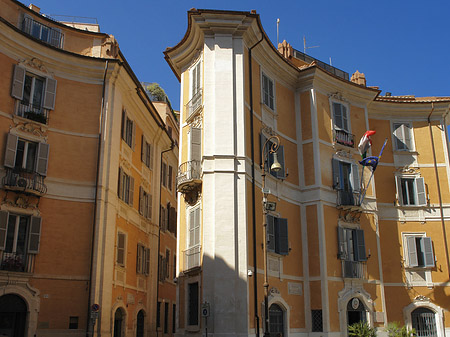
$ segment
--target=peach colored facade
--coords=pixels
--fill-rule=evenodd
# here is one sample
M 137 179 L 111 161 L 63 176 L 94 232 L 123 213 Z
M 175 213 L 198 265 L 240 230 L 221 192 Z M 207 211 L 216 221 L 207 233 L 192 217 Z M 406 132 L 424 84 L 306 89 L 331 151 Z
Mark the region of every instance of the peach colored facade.
M 178 131 L 177 120 L 165 103 L 152 103 L 122 54 L 113 36 L 98 32 L 98 26 L 83 30 L 82 24 L 74 28 L 41 15 L 37 7 L 29 8 L 14 0 L 0 0 L 0 70 L 3 76 L 0 82 L 0 146 L 2 150 L 0 169 L 0 336 L 167 336 L 172 334 L 172 317 L 175 301 L 175 288 L 173 280 L 173 260 L 176 255 L 176 197 L 174 182 L 178 151 L 176 140 Z M 169 271 L 164 275 L 160 272 L 159 251 L 164 252 L 170 250 Z M 171 304 L 167 314 L 163 307 L 158 328 L 158 302 Z M 171 169 L 162 174 L 161 158 Z M 161 115 L 155 106 L 161 104 Z M 159 217 L 163 211 L 167 218 Z
M 176 183 L 181 196 L 178 203 L 177 335 L 201 335 L 205 333 L 230 336 L 261 335 L 265 333 L 263 242 L 263 191 L 277 207 L 268 211 L 268 333 L 279 336 L 346 336 L 348 324 L 362 321 L 377 329 L 379 335 L 387 335 L 385 328 L 393 321 L 414 329 L 424 336 L 444 336 L 449 334 L 449 259 L 450 173 L 446 120 L 450 107 L 450 97 L 383 96 L 378 88 L 367 87 L 364 74 L 357 72 L 350 79 L 348 74 L 295 50 L 284 41 L 276 50 L 265 34 L 257 13 L 191 9 L 188 13 L 188 29 L 183 39 L 175 46 L 166 50 L 166 59 L 181 83 L 180 134 L 180 164 Z M 280 139 L 278 157 L 283 168 L 279 173 L 266 173 L 266 190 L 262 191 L 262 149 L 265 139 L 275 141 L 274 135 Z M 371 181 L 372 168 L 366 167 L 363 175 L 358 150 L 358 141 L 367 130 L 376 130 L 368 156 L 377 156 L 387 138 L 387 144 Z

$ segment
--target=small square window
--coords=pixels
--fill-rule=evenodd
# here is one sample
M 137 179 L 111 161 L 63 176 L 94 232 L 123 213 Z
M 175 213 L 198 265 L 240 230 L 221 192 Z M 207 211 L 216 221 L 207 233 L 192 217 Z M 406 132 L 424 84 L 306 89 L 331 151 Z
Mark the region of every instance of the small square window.
M 69 329 L 78 329 L 78 323 L 79 317 L 77 316 L 70 316 L 69 321 Z

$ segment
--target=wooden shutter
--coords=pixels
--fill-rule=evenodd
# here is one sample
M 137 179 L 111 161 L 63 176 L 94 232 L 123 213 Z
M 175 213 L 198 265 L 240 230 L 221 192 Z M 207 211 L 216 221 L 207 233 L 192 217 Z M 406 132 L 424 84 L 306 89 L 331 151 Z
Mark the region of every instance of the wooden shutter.
M 129 205 L 133 206 L 134 190 L 134 179 L 131 175 L 130 177 L 130 181 L 129 192 Z
M 197 161 L 201 162 L 201 129 L 192 127 L 190 130 L 190 160 L 193 161 Z
M 335 127 L 341 129 L 343 128 L 342 123 L 342 119 L 341 104 L 333 102 L 332 104 L 333 110 L 333 115 Z
M 139 213 L 142 215 L 144 215 L 144 207 L 147 205 L 144 205 L 144 191 L 141 185 L 139 188 Z
M 40 241 L 41 229 L 41 217 L 33 216 L 31 217 L 30 226 L 29 236 L 28 249 L 28 253 L 33 254 L 38 254 L 39 252 Z
M 125 234 L 121 233 L 118 233 L 117 240 L 117 256 L 116 260 L 118 264 L 123 265 L 124 265 L 125 255 Z
M 132 121 L 132 142 L 131 146 L 134 152 L 136 141 L 136 122 L 134 121 Z
M 122 139 L 126 141 L 126 111 L 124 108 L 122 111 L 122 118 L 121 131 L 121 135 Z
M 277 172 L 277 178 L 282 179 L 286 179 L 285 160 L 284 150 L 284 146 L 279 146 L 277 153 L 277 157 L 279 162 L 281 165 L 281 170 Z
M 412 236 L 407 236 L 407 246 L 408 262 L 408 266 L 410 267 L 414 267 L 418 266 L 418 259 L 416 243 L 416 237 Z
M 145 248 L 145 257 L 144 272 L 147 276 L 149 274 L 150 264 L 150 250 L 149 248 Z
M 357 261 L 367 261 L 366 253 L 365 248 L 364 231 L 360 229 L 355 229 L 354 232 L 355 234 L 353 239 L 355 240 L 355 250 L 356 254 L 355 259 Z
M 56 93 L 57 83 L 56 79 L 46 78 L 45 90 L 43 102 L 43 108 L 51 110 L 54 110 L 55 105 Z
M 4 167 L 14 168 L 15 166 L 16 152 L 17 150 L 18 136 L 17 136 L 13 134 L 9 133 L 7 137 L 7 140 L 5 154 Z
M 147 215 L 148 219 L 151 219 L 152 217 L 152 195 L 150 194 L 148 194 L 147 202 L 148 202 L 147 206 L 148 212 L 147 210 Z
M 123 189 L 122 174 L 122 170 L 119 166 L 118 181 L 118 185 L 117 194 L 119 198 L 123 200 L 122 187 Z
M 288 229 L 288 220 L 284 218 L 276 218 L 277 230 L 277 247 L 276 252 L 281 255 L 288 255 L 289 253 Z
M 340 104 L 342 115 L 342 127 L 345 131 L 349 132 L 348 122 L 347 107 L 342 104 Z
M 6 242 L 7 231 L 8 221 L 9 215 L 7 211 L 0 211 L 0 250 L 5 250 Z
M 191 210 L 189 214 L 189 231 L 188 244 L 188 248 L 192 247 L 194 246 L 195 238 L 195 210 Z
M 42 176 L 46 176 L 47 174 L 48 162 L 49 150 L 49 146 L 51 145 L 44 143 L 38 143 L 38 154 L 36 158 L 36 172 Z
M 15 65 L 12 85 L 11 92 L 11 96 L 17 99 L 21 100 L 23 99 L 24 85 L 26 72 L 24 68 L 18 65 Z
M 434 267 L 435 263 L 431 238 L 429 237 L 422 237 L 421 240 L 422 249 L 424 256 L 424 266 L 427 267 Z
M 267 242 L 267 250 L 275 252 L 276 247 L 275 234 L 275 220 L 273 216 L 269 215 L 268 214 L 266 218 L 267 226 L 266 230 L 267 238 L 266 236 Z
M 332 165 L 333 183 L 333 188 L 339 190 L 341 189 L 340 180 L 340 161 L 334 158 L 332 160 Z
M 148 143 L 147 144 L 148 148 L 149 146 L 150 158 L 150 169 L 154 168 L 153 167 L 153 160 L 154 154 L 153 145 Z
M 427 203 L 426 193 L 424 179 L 423 177 L 419 177 L 415 179 L 415 180 L 417 195 L 417 199 L 419 207 L 420 206 L 425 206 Z
M 358 192 L 360 191 L 360 182 L 358 169 L 358 165 L 357 164 L 353 164 L 351 165 L 352 175 L 352 185 L 353 191 Z
M 399 176 L 395 176 L 396 186 L 396 192 L 397 198 L 399 205 L 403 205 L 403 196 L 402 192 L 401 177 Z
M 142 257 L 143 259 L 142 252 L 142 246 L 138 244 L 137 247 L 137 255 L 136 268 L 136 272 L 138 273 L 142 273 L 143 266 Z
M 176 231 L 176 227 L 177 221 L 176 216 L 176 212 L 174 207 L 170 207 L 169 214 L 169 230 L 171 233 L 175 233 Z
M 341 227 L 338 226 L 337 228 L 338 234 L 338 258 L 342 260 L 346 260 L 348 257 L 348 255 L 346 247 L 346 242 L 345 229 Z
M 407 150 L 411 150 L 413 149 L 412 142 L 412 136 L 411 138 L 412 133 L 412 129 L 410 124 L 402 124 L 403 133 L 404 137 L 404 141 Z
M 141 140 L 141 162 L 143 162 L 147 165 L 149 164 L 146 161 L 146 142 L 144 136 L 145 135 L 142 135 Z
M 172 183 L 173 177 L 172 179 L 173 173 L 173 168 L 170 164 L 168 167 L 168 186 L 169 190 L 172 190 Z

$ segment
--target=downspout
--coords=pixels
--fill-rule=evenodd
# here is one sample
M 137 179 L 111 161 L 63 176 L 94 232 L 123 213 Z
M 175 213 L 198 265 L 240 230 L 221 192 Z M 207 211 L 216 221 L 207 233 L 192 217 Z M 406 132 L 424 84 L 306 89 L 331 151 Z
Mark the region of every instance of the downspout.
M 105 101 L 106 77 L 108 69 L 108 60 L 106 60 L 103 79 L 102 88 L 101 112 L 100 117 L 100 125 L 98 139 L 97 164 L 97 168 L 95 181 L 94 200 L 93 224 L 92 228 L 91 245 L 91 256 L 89 277 L 88 294 L 88 304 L 86 330 L 86 336 L 88 337 L 91 333 L 90 329 L 91 321 L 90 315 L 92 290 L 92 278 L 94 265 L 93 260 L 95 247 L 94 249 L 95 242 L 94 238 L 98 224 L 96 218 L 98 203 L 97 201 L 99 177 L 100 173 L 101 144 L 103 136 L 103 125 L 105 109 Z M 94 329 L 94 325 L 92 323 L 92 334 Z
M 444 244 L 446 254 L 447 266 L 448 273 L 450 279 L 450 264 L 447 239 L 443 209 L 442 199 L 440 185 L 438 170 L 436 156 L 435 148 L 432 130 L 431 121 L 431 116 L 434 110 L 434 104 L 432 101 L 432 108 L 428 116 L 428 123 L 430 134 L 432 144 L 432 148 L 434 163 L 435 173 L 437 185 L 439 201 L 440 212 L 441 218 L 442 229 Z
M 170 148 L 165 150 L 161 152 L 160 157 L 160 180 L 159 189 L 160 187 L 159 196 L 159 214 L 158 243 L 157 254 L 158 252 L 157 259 L 157 273 L 156 302 L 156 306 L 157 308 L 155 312 L 156 316 L 158 311 L 159 295 L 159 272 L 160 266 L 159 262 L 160 247 L 161 228 L 162 222 L 161 215 L 162 183 L 162 174 L 163 154 L 167 152 L 172 151 L 175 146 L 175 144 L 173 140 L 171 140 L 171 144 Z M 155 325 L 156 337 L 158 337 L 158 332 L 157 315 L 155 318 Z M 160 319 L 161 317 L 161 310 L 159 307 L 160 313 Z
M 252 73 L 252 49 L 262 42 L 264 38 L 264 33 L 260 40 L 248 49 L 249 74 L 250 108 L 250 124 L 251 146 L 251 158 L 252 188 L 252 225 L 253 235 L 252 239 L 253 249 L 253 259 L 254 271 L 253 276 L 254 298 L 254 310 L 256 325 L 255 331 L 256 333 L 256 337 L 260 336 L 258 309 L 257 286 L 257 278 L 256 235 L 256 221 L 255 198 L 255 168 L 254 151 L 254 147 L 253 104 L 253 96 Z

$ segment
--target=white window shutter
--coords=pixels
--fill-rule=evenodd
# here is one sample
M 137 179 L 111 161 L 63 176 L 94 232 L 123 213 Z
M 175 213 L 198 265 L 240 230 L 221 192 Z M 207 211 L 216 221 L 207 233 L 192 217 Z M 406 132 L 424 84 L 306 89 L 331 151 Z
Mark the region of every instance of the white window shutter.
M 24 68 L 18 65 L 15 65 L 14 70 L 13 81 L 11 91 L 11 96 L 17 99 L 22 100 L 23 98 L 24 85 L 26 72 Z
M 197 161 L 201 162 L 201 129 L 192 127 L 190 130 L 190 160 L 193 161 Z
M 403 205 L 403 197 L 402 193 L 401 178 L 400 176 L 395 176 L 396 186 L 396 194 L 399 205 Z
M 29 236 L 28 249 L 28 253 L 33 254 L 38 254 L 39 252 L 40 239 L 41 231 L 41 217 L 33 216 L 31 217 L 30 226 Z
M 407 244 L 408 262 L 408 266 L 410 267 L 414 267 L 418 266 L 418 259 L 416 243 L 416 237 L 412 236 L 408 236 L 407 239 Z
M 41 175 L 44 176 L 48 175 L 47 174 L 48 163 L 49 151 L 49 146 L 51 145 L 44 143 L 38 143 L 38 155 L 36 158 L 36 172 Z
M 6 238 L 8 222 L 9 215 L 7 211 L 0 211 L 0 250 L 4 250 L 6 245 Z
M 189 230 L 188 247 L 193 247 L 195 244 L 195 210 L 191 210 L 191 211 L 189 214 Z
M 411 124 L 402 124 L 404 138 L 404 142 L 408 151 L 413 149 L 412 144 L 412 129 L 410 125 Z
M 356 164 L 352 164 L 351 168 L 352 170 L 351 172 L 352 176 L 352 183 L 353 191 L 358 192 L 360 191 L 360 183 L 358 165 Z
M 419 207 L 420 206 L 425 206 L 427 203 L 426 193 L 424 179 L 423 177 L 419 177 L 415 179 L 415 180 L 417 195 L 417 199 Z
M 427 267 L 434 267 L 435 263 L 435 259 L 434 258 L 432 242 L 430 237 L 423 237 L 421 240 L 422 250 L 424 254 L 424 266 Z
M 129 205 L 133 206 L 134 190 L 134 179 L 131 175 L 130 177 L 130 181 L 129 194 Z
M 18 138 L 16 135 L 9 133 L 7 137 L 7 140 L 5 154 L 4 166 L 6 167 L 13 168 L 15 167 L 15 161 L 17 148 Z
M 56 95 L 57 82 L 55 79 L 47 78 L 46 77 L 45 91 L 45 95 L 43 101 L 43 108 L 51 110 L 54 110 L 55 105 Z

